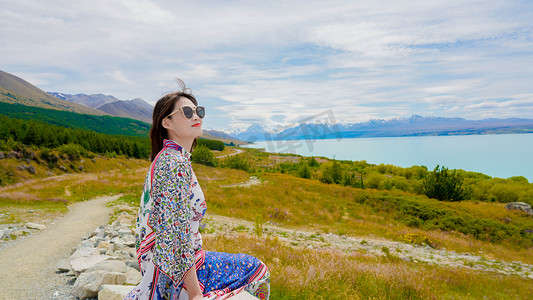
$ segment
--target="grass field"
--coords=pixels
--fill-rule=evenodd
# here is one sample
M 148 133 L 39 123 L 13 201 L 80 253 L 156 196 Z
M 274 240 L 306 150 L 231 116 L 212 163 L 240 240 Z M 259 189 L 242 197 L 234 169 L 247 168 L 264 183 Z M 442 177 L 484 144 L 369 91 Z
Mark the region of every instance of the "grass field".
M 252 172 L 194 164 L 194 169 L 207 200 L 209 213 L 250 221 L 256 224 L 257 234 L 243 232 L 233 235 L 204 234 L 204 248 L 214 251 L 243 252 L 256 256 L 267 264 L 271 272 L 272 299 L 530 299 L 533 292 L 533 280 L 513 275 L 508 275 L 462 268 L 455 268 L 399 259 L 397 255 L 384 250 L 380 257 L 359 251 L 342 251 L 333 247 L 310 249 L 281 242 L 274 236 L 261 234 L 262 225 L 271 224 L 285 228 L 306 230 L 322 234 L 332 233 L 341 236 L 380 238 L 451 251 L 472 253 L 488 260 L 517 261 L 533 265 L 533 248 L 527 237 L 500 236 L 496 229 L 512 234 L 514 228 L 533 228 L 533 219 L 522 213 L 507 211 L 502 203 L 470 201 L 456 202 L 443 202 L 407 192 L 396 190 L 361 189 L 348 186 L 322 183 L 316 180 L 299 178 L 287 173 L 265 172 L 263 168 L 271 168 L 283 163 L 297 161 L 298 157 L 260 154 L 252 151 L 246 155 L 255 164 Z M 149 165 L 149 161 L 102 157 L 84 161 L 84 172 L 51 174 L 44 166 L 35 165 L 36 174 L 16 169 L 20 162 L 14 159 L 1 159 L 2 168 L 12 168 L 23 182 L 0 187 L 0 213 L 7 215 L 0 222 L 5 223 L 35 221 L 41 218 L 54 218 L 66 212 L 68 203 L 90 199 L 103 194 L 124 194 L 115 204 L 115 214 L 126 213 L 134 217 L 143 180 Z M 470 224 L 495 226 L 495 231 L 486 235 L 442 229 L 446 220 L 465 222 L 465 226 L 453 225 L 460 229 Z M 437 216 L 413 225 L 413 220 L 406 217 L 406 211 L 412 213 L 437 212 L 448 219 Z M 258 177 L 262 183 L 248 187 L 229 186 L 247 181 L 253 175 Z M 226 150 L 218 155 L 228 154 L 232 150 Z

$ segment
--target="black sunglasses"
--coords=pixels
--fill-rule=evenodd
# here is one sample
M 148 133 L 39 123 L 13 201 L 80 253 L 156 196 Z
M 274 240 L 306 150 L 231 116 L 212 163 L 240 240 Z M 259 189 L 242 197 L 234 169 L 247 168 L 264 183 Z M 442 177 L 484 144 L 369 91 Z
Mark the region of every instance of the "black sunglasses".
M 194 113 L 201 119 L 205 117 L 205 108 L 202 106 L 197 106 L 194 110 L 192 107 L 186 106 L 182 106 L 184 107 L 181 107 L 177 110 L 168 115 L 167 118 L 179 111 L 182 111 L 184 117 L 188 119 L 190 119 L 193 117 Z

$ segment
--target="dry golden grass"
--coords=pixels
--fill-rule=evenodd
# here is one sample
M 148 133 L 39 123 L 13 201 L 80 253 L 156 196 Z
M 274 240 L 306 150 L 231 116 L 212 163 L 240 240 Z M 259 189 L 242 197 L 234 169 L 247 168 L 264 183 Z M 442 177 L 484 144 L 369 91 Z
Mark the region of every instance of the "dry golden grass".
M 244 234 L 236 236 L 212 236 L 204 235 L 204 249 L 212 251 L 220 251 L 234 253 L 240 252 L 249 254 L 257 257 L 267 264 L 271 273 L 271 299 L 278 299 L 527 299 L 533 291 L 531 280 L 510 276 L 460 269 L 454 269 L 424 264 L 403 261 L 391 255 L 387 257 L 369 257 L 357 252 L 348 254 L 335 250 L 312 250 L 289 247 L 271 238 L 254 238 Z
M 488 259 L 498 259 L 506 261 L 519 261 L 533 265 L 533 249 L 516 247 L 508 243 L 496 244 L 479 240 L 456 232 L 444 232 L 440 230 L 424 230 L 410 227 L 393 219 L 387 212 L 376 214 L 366 205 L 355 203 L 352 199 L 362 191 L 356 188 L 325 184 L 315 181 L 293 177 L 285 174 L 265 173 L 257 175 L 265 182 L 259 185 L 246 188 L 241 187 L 225 188 L 220 186 L 230 183 L 246 181 L 248 174 L 242 171 L 227 169 L 221 170 L 217 168 L 202 166 L 195 171 L 206 196 L 209 211 L 215 214 L 224 215 L 254 221 L 258 216 L 265 221 L 269 221 L 291 228 L 311 229 L 320 232 L 342 234 L 353 236 L 375 236 L 399 240 L 400 235 L 409 233 L 424 235 L 435 242 L 433 246 L 453 251 L 474 253 Z M 467 210 L 474 206 L 472 213 L 484 217 L 493 213 L 497 216 L 510 216 L 516 218 L 516 214 L 500 208 L 501 204 L 488 204 L 481 205 L 465 202 L 461 208 Z M 404 192 L 391 192 L 375 191 L 376 195 L 390 193 L 402 196 L 414 196 Z M 225 179 L 221 180 L 203 180 L 204 174 Z M 445 207 L 452 204 L 427 199 L 435 202 L 435 205 Z
M 95 163 L 88 159 L 82 162 L 91 166 L 86 168 L 95 172 L 85 173 L 65 174 L 43 178 L 36 172 L 32 178 L 18 183 L 0 188 L 0 213 L 10 213 L 11 218 L 0 221 L 7 224 L 14 220 L 21 222 L 36 221 L 40 214 L 52 214 L 56 216 L 67 210 L 66 203 L 90 199 L 98 196 L 107 194 L 134 193 L 141 189 L 143 180 L 149 165 L 149 161 L 120 158 L 95 158 Z M 35 212 L 30 214 L 25 213 L 31 209 Z

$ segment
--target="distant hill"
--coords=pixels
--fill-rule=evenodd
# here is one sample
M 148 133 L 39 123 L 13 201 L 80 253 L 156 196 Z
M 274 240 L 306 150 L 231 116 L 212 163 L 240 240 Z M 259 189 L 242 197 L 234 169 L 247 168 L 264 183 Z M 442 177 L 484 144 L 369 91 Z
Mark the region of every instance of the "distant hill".
M 39 121 L 43 123 L 78 129 L 85 129 L 110 135 L 121 135 L 130 136 L 147 137 L 150 128 L 150 124 L 141 121 L 125 118 L 106 116 L 100 116 L 84 114 L 79 114 L 71 112 L 25 106 L 18 104 L 10 104 L 0 102 L 0 115 L 4 115 L 10 118 Z
M 233 143 L 235 145 L 247 144 L 243 141 L 235 138 L 224 132 L 211 129 L 203 129 L 203 132 L 202 137 L 209 139 L 218 140 L 219 140 L 227 144 Z
M 76 95 L 54 92 L 49 92 L 49 94 L 67 101 L 85 105 L 99 110 L 107 114 L 114 116 L 130 118 L 149 123 L 152 123 L 152 116 L 153 106 L 139 98 L 131 100 L 120 100 L 111 95 L 97 94 L 85 95 L 87 94 L 74 94 Z
M 63 93 L 55 92 L 48 92 L 48 94 L 60 99 L 67 101 L 84 105 L 93 108 L 97 109 L 99 106 L 116 101 L 120 101 L 118 99 L 110 95 L 98 94 L 93 94 L 89 95 L 83 94 L 75 94 L 75 95 Z
M 39 107 L 49 109 L 68 111 L 85 114 L 100 115 L 105 115 L 106 113 L 86 106 L 66 101 L 52 96 L 24 80 L 18 77 L 0 70 L 0 102 L 10 103 L 12 104 L 16 103 L 28 106 Z
M 109 103 L 103 105 L 98 107 L 98 109 L 109 114 L 114 116 L 125 117 L 140 120 L 144 122 L 151 123 L 152 119 L 153 106 L 139 98 L 131 100 L 120 100 Z

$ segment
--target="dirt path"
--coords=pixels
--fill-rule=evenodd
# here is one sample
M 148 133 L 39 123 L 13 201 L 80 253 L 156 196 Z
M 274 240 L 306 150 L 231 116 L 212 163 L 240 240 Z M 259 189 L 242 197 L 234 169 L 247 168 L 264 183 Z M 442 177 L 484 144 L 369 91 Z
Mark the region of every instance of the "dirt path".
M 218 158 L 222 158 L 228 156 L 228 157 L 231 156 L 239 154 L 244 152 L 244 150 L 240 149 L 233 149 L 237 151 L 229 154 L 224 155 L 220 156 L 216 157 Z
M 112 209 L 106 206 L 107 202 L 116 200 L 120 195 L 101 197 L 69 206 L 69 212 L 62 218 L 57 220 L 46 229 L 40 232 L 16 241 L 0 250 L 0 299 L 59 299 L 56 288 L 62 285 L 56 272 L 56 262 L 60 259 L 69 257 L 72 249 L 80 242 L 81 238 L 91 232 L 97 227 L 107 222 L 111 213 Z

